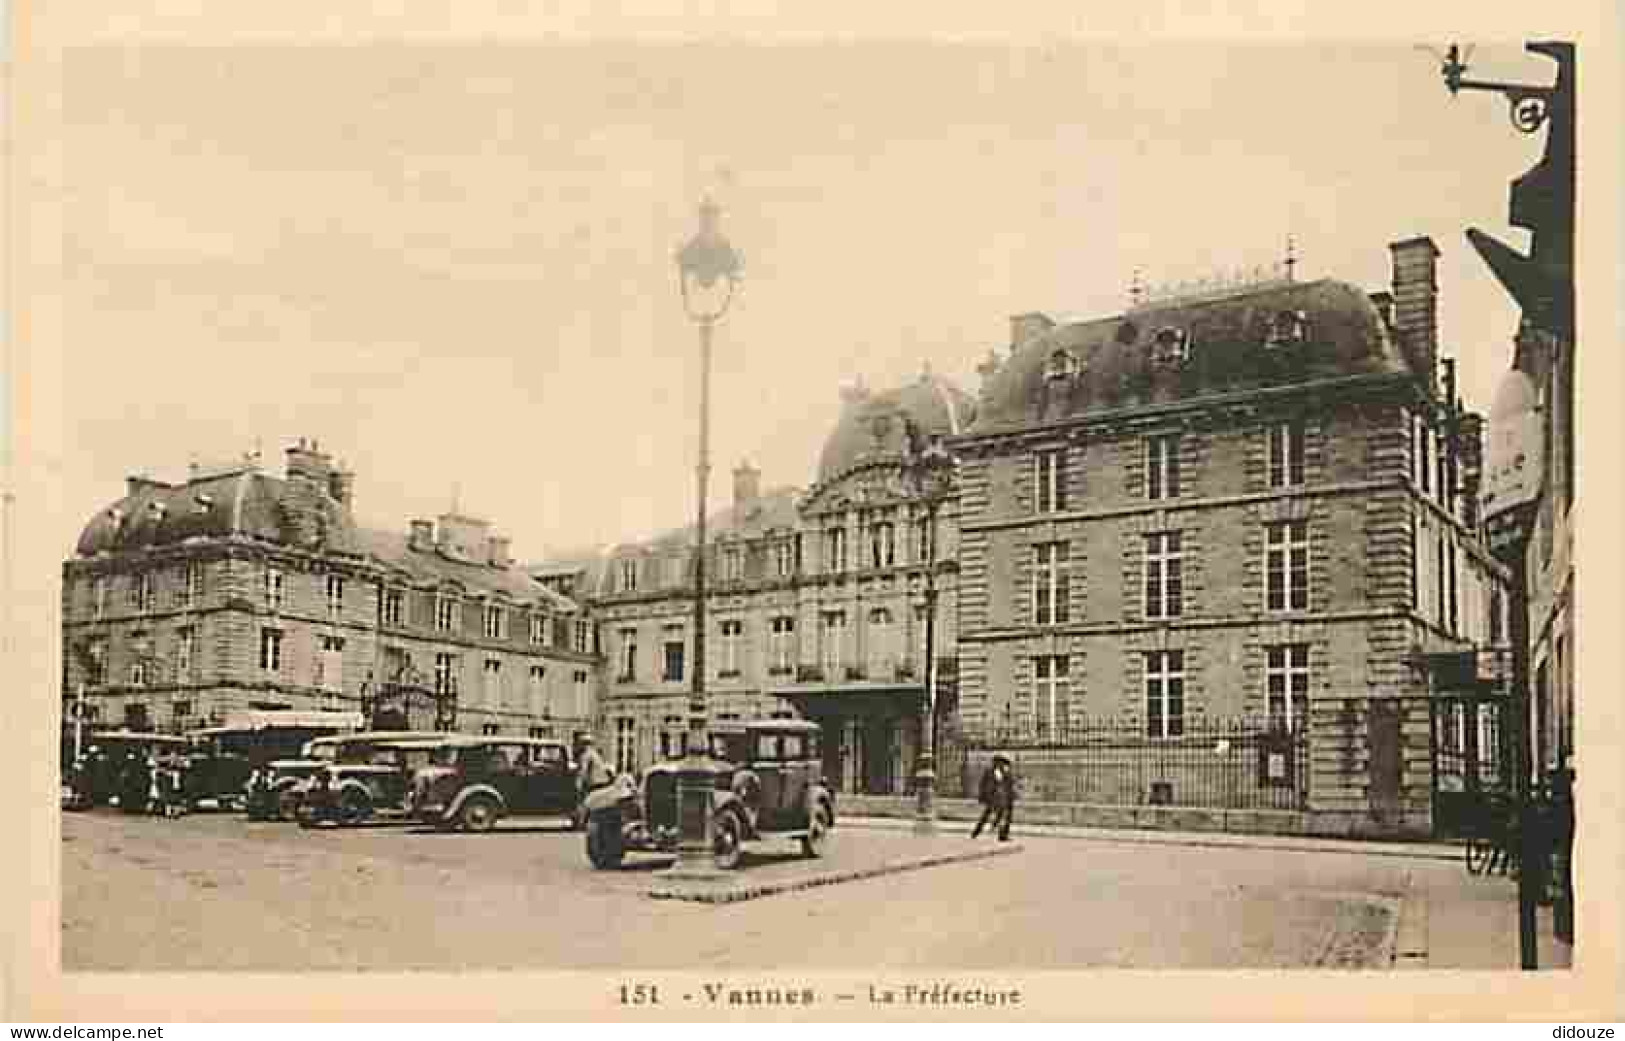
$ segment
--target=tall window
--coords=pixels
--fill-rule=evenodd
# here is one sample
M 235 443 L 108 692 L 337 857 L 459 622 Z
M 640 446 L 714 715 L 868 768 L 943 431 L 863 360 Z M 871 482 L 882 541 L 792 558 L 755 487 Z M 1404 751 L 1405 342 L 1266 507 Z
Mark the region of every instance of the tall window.
M 149 678 L 148 673 L 148 661 L 144 658 L 138 658 L 131 663 L 129 674 L 129 685 L 138 688 L 146 686 Z
M 1184 671 L 1183 652 L 1179 650 L 1149 652 L 1145 653 L 1145 690 L 1147 735 L 1154 738 L 1176 737 L 1183 735 L 1184 685 Z
M 458 691 L 456 655 L 448 652 L 435 653 L 434 664 L 434 690 L 437 695 L 452 695 Z
M 1147 498 L 1151 500 L 1169 499 L 1180 495 L 1179 435 L 1147 436 L 1145 459 Z
M 572 715 L 583 718 L 588 715 L 588 695 L 589 673 L 586 669 L 578 669 L 573 671 L 572 680 Z
M 326 576 L 325 585 L 327 612 L 330 618 L 342 618 L 344 593 L 344 581 L 342 576 L 330 574 Z
M 135 576 L 131 591 L 132 608 L 135 612 L 144 614 L 152 612 L 155 606 L 155 591 L 152 576 L 148 573 L 143 573 Z
M 1447 596 L 1448 612 L 1448 631 L 1453 634 L 1458 633 L 1459 613 L 1458 590 L 1458 551 L 1453 539 L 1448 546 Z
M 624 628 L 619 631 L 620 665 L 618 680 L 624 682 L 634 679 L 636 674 L 637 650 L 637 630 L 633 628 Z
M 590 621 L 586 619 L 578 619 L 574 622 L 573 631 L 573 648 L 577 653 L 586 654 L 593 652 L 592 626 Z
M 1309 610 L 1308 539 L 1307 521 L 1293 520 L 1267 524 L 1266 532 L 1266 609 L 1272 611 L 1294 611 Z
M 620 592 L 631 592 L 636 591 L 638 584 L 638 563 L 636 559 L 625 559 L 620 562 Z
M 868 665 L 871 679 L 881 678 L 881 674 L 895 663 L 895 631 L 891 610 L 879 606 L 868 613 L 868 629 L 866 634 Z
M 1503 641 L 1503 611 L 1502 596 L 1500 588 L 1492 584 L 1490 592 L 1488 625 L 1489 643 L 1493 646 L 1500 646 Z
M 914 561 L 921 563 L 933 562 L 933 536 L 930 511 L 921 511 L 914 523 L 914 534 L 915 546 Z
M 684 677 L 686 643 L 684 631 L 681 626 L 666 626 L 664 632 L 664 666 L 663 679 L 667 681 L 681 681 Z
M 402 625 L 403 619 L 404 595 L 403 590 L 391 589 L 384 592 L 382 602 L 382 620 L 385 625 L 398 627 Z
M 1431 432 L 1427 424 L 1426 418 L 1419 414 L 1416 418 L 1416 431 L 1414 469 L 1418 477 L 1421 491 L 1428 494 L 1431 490 Z
M 1046 731 L 1064 730 L 1069 718 L 1069 657 L 1064 655 L 1045 655 L 1034 657 L 1035 705 L 1040 728 Z
M 795 619 L 791 616 L 778 616 L 771 620 L 770 650 L 772 657 L 772 669 L 778 674 L 787 674 L 793 671 L 795 660 Z
M 544 682 L 546 671 L 545 666 L 540 664 L 531 664 L 528 673 L 529 678 L 527 692 L 530 713 L 534 716 L 546 717 L 551 714 L 550 709 L 546 702 Z
M 191 626 L 179 629 L 176 635 L 175 664 L 175 677 L 178 682 L 188 682 L 192 676 L 195 642 L 195 631 Z
M 829 573 L 836 573 L 846 570 L 846 530 L 841 527 L 832 527 L 824 530 L 824 572 Z
M 843 663 L 846 621 L 845 611 L 827 611 L 822 614 L 821 660 L 827 676 L 832 679 Z
M 744 553 L 742 548 L 738 546 L 728 546 L 723 550 L 722 559 L 722 576 L 724 581 L 733 582 L 743 581 L 744 575 Z
M 320 641 L 320 651 L 316 664 L 316 686 L 324 691 L 337 692 L 342 690 L 344 639 L 333 636 L 321 636 Z
M 788 539 L 784 539 L 774 543 L 774 572 L 777 578 L 786 578 L 793 576 L 796 570 L 794 541 Z
M 534 645 L 543 645 L 547 644 L 548 624 L 547 615 L 533 612 L 529 616 L 529 642 Z
M 486 639 L 497 640 L 507 639 L 506 610 L 499 605 L 487 605 L 484 609 L 484 635 Z
M 1294 419 L 1272 424 L 1266 428 L 1266 456 L 1269 488 L 1279 488 L 1301 485 L 1305 482 L 1305 434 L 1302 420 Z
M 1268 716 L 1272 725 L 1292 730 L 1300 730 L 1307 726 L 1309 676 L 1308 657 L 1308 644 L 1271 645 L 1266 652 L 1266 687 Z
M 91 591 L 92 615 L 96 620 L 105 617 L 108 582 L 106 577 L 98 575 L 92 578 L 90 587 Z
M 262 629 L 260 636 L 260 649 L 259 662 L 261 671 L 271 675 L 279 675 L 282 665 L 282 653 L 283 633 L 275 629 Z
M 1036 480 L 1035 497 L 1036 511 L 1040 513 L 1060 512 L 1067 508 L 1064 466 L 1064 450 L 1060 449 L 1040 450 L 1035 457 L 1035 468 Z
M 1447 597 L 1446 542 L 1445 535 L 1441 531 L 1435 538 L 1434 568 L 1435 574 L 1435 622 L 1442 626 L 1445 620 Z
M 615 719 L 615 750 L 616 770 L 622 774 L 636 771 L 636 740 L 635 719 L 623 717 Z
M 196 563 L 186 565 L 183 571 L 181 583 L 177 588 L 177 606 L 182 609 L 189 610 L 197 607 L 201 596 L 202 576 L 202 567 Z
M 871 565 L 876 568 L 889 567 L 895 565 L 896 551 L 895 525 L 889 521 L 880 521 L 869 527 Z
M 273 611 L 278 611 L 282 608 L 284 597 L 284 574 L 279 568 L 268 567 L 262 575 L 264 598 L 266 607 Z
M 1069 617 L 1070 578 L 1068 569 L 1069 547 L 1067 542 L 1039 543 L 1034 548 L 1034 623 L 1040 625 L 1065 624 Z
M 720 675 L 724 677 L 738 676 L 741 671 L 741 648 L 743 629 L 742 621 L 736 619 L 730 619 L 720 622 L 721 646 L 721 659 L 719 667 Z
M 456 623 L 459 606 L 459 602 L 456 597 L 444 594 L 437 594 L 435 600 L 435 626 L 437 631 L 448 632 L 455 631 L 458 627 Z
M 107 673 L 107 655 L 108 641 L 106 637 L 94 637 L 86 645 L 86 685 L 96 687 L 105 684 Z
M 482 674 L 482 679 L 484 704 L 488 707 L 496 707 L 500 702 L 500 689 L 502 666 L 502 662 L 499 658 L 489 657 L 484 660 Z
M 1144 617 L 1149 618 L 1172 618 L 1182 615 L 1182 538 L 1180 532 L 1165 532 L 1145 536 L 1144 583 Z

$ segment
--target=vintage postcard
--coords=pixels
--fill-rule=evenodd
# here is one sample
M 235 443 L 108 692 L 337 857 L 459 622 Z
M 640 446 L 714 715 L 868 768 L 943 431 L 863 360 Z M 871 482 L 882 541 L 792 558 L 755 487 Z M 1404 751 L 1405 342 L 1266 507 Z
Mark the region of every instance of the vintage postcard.
M 1612 531 L 1608 394 L 1616 344 L 1618 47 L 1601 4 L 1560 23 L 1463 7 L 1413 30 L 1360 11 L 1309 26 L 1131 23 L 1088 29 L 1074 11 L 996 27 L 923 7 L 823 31 L 781 13 L 748 26 L 684 13 L 518 19 L 475 9 L 436 19 L 334 12 L 108 13 L 25 4 L 14 41 L 7 553 L 22 847 L 6 1018 L 156 1020 L 204 1018 L 1075 1019 L 1617 1019 L 1618 713 L 1602 671 L 1617 559 L 1590 532 Z

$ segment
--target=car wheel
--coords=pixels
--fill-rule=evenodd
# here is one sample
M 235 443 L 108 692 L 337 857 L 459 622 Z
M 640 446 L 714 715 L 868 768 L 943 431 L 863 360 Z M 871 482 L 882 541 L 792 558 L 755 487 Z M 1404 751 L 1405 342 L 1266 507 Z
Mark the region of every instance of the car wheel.
M 621 836 L 619 822 L 613 815 L 607 815 L 591 817 L 586 824 L 586 844 L 589 860 L 597 870 L 610 870 L 619 867 L 624 857 L 624 848 Z
M 721 870 L 733 870 L 739 865 L 742 855 L 743 831 L 737 816 L 732 813 L 724 813 L 717 816 L 713 825 L 713 852 L 716 865 Z
M 300 799 L 298 795 L 293 789 L 289 788 L 278 793 L 275 798 L 275 811 L 271 816 L 275 819 L 285 821 L 293 821 L 299 818 Z
M 465 830 L 471 832 L 485 832 L 491 830 L 501 814 L 495 801 L 487 797 L 477 796 L 467 800 L 457 815 L 458 824 Z
M 830 838 L 830 829 L 832 825 L 828 808 L 820 803 L 814 810 L 811 816 L 807 833 L 801 839 L 803 854 L 809 858 L 821 858 L 827 850 Z
M 342 826 L 355 826 L 365 820 L 371 813 L 370 799 L 358 792 L 351 790 L 341 794 L 337 813 L 338 823 Z

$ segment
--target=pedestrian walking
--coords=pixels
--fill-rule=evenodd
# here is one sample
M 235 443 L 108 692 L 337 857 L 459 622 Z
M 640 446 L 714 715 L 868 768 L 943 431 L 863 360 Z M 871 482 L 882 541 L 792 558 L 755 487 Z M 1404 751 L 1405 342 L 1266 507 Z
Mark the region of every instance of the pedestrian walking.
M 984 772 L 981 778 L 978 796 L 984 810 L 972 831 L 972 839 L 978 838 L 984 827 L 997 834 L 1001 840 L 1007 840 L 1011 810 L 1014 798 L 1014 776 L 1010 761 L 1003 753 L 994 755 L 991 764 Z

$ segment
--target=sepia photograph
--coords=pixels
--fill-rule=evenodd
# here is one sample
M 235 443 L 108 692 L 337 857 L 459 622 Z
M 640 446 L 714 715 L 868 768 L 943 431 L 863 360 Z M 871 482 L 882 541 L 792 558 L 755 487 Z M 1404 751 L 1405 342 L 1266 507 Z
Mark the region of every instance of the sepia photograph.
M 1619 823 L 1575 811 L 1598 755 L 1581 756 L 1575 517 L 1586 449 L 1577 434 L 1576 140 L 1614 132 L 1577 116 L 1588 48 L 1540 29 L 1474 41 L 1470 22 L 1459 39 L 401 39 L 83 42 L 56 56 L 58 452 L 47 467 L 55 509 L 32 543 L 54 570 L 50 849 L 57 893 L 52 977 L 115 988 L 149 974 L 198 974 L 204 988 L 270 973 L 319 986 L 404 973 L 576 973 L 599 1015 L 1017 1018 L 1064 993 L 1027 975 L 1133 970 L 1336 972 L 1403 982 L 1453 970 L 1567 977 L 1612 920 L 1575 921 L 1584 890 L 1576 835 Z

